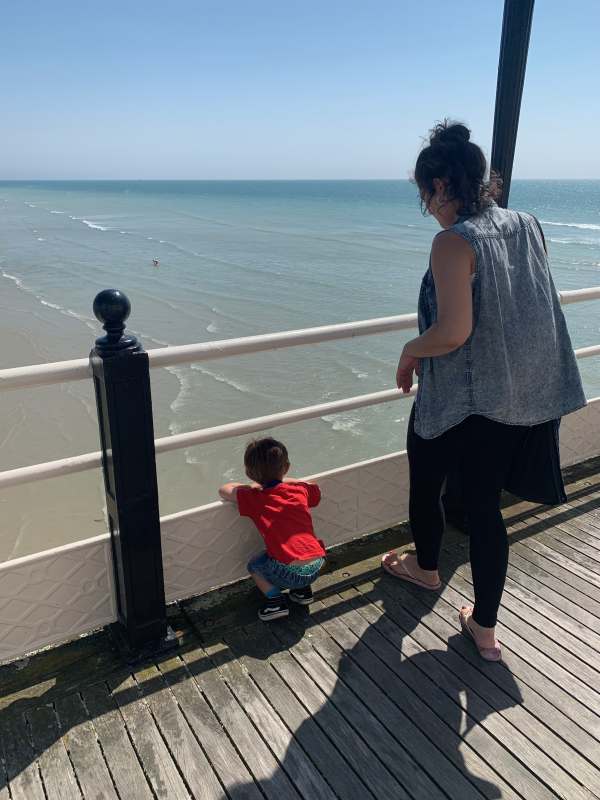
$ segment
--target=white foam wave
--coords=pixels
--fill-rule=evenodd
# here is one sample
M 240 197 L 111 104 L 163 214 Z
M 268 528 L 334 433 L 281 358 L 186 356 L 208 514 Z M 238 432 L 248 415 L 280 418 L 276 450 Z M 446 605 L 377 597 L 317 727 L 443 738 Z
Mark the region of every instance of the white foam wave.
M 190 369 L 199 372 L 212 378 L 219 383 L 223 383 L 242 393 L 249 393 L 251 392 L 250 388 L 223 375 L 215 372 L 199 365 L 200 364 L 192 364 Z
M 185 407 L 186 403 L 193 395 L 193 376 L 189 373 L 189 368 L 181 367 L 166 367 L 167 371 L 174 375 L 179 382 L 180 388 L 176 397 L 170 405 L 170 408 L 173 413 L 176 413 Z M 172 421 L 170 428 L 177 424 Z
M 210 333 L 216 333 L 218 330 L 216 323 L 212 322 L 210 324 L 206 326 L 206 331 Z
M 83 219 L 79 220 L 85 225 L 92 229 L 94 229 L 102 231 L 108 231 L 112 229 L 109 227 L 99 225 L 87 220 Z
M 596 230 L 600 231 L 600 225 L 588 223 L 578 223 L 556 222 L 544 220 L 539 220 L 542 224 L 546 225 L 569 228 L 574 228 L 584 230 Z
M 61 215 L 65 214 L 65 212 L 57 210 L 51 210 L 50 213 L 53 214 L 57 215 Z
M 357 369 L 355 367 L 351 367 L 351 371 L 357 378 L 361 379 L 365 379 L 368 377 L 368 373 Z
M 30 203 L 24 203 L 30 208 L 35 208 L 38 207 L 34 204 Z
M 41 237 L 39 237 L 38 236 L 37 241 L 42 242 L 46 241 L 46 239 Z
M 35 290 L 23 283 L 21 279 L 2 270 L 0 274 L 3 278 L 10 280 L 21 290 L 26 293 L 31 295 L 36 298 L 40 304 L 55 310 L 64 315 L 76 319 L 84 324 L 96 334 L 98 325 L 89 317 L 80 314 L 70 309 L 51 303 L 44 299 L 42 295 L 38 294 Z
M 360 425 L 361 421 L 359 417 L 353 414 L 347 413 L 342 413 L 323 416 L 321 419 L 330 424 L 333 431 L 349 433 L 355 436 L 361 436 L 362 432 Z

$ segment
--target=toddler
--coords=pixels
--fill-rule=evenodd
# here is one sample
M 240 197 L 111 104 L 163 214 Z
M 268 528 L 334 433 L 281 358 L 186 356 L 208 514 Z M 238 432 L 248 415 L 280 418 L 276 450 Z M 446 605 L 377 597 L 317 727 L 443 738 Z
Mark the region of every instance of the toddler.
M 246 474 L 254 483 L 250 485 L 229 482 L 219 489 L 220 498 L 236 503 L 240 514 L 253 520 L 266 545 L 266 551 L 250 561 L 247 568 L 260 591 L 265 595 L 266 601 L 258 613 L 259 619 L 266 621 L 289 616 L 289 607 L 282 590 L 289 590 L 289 599 L 306 606 L 314 599 L 311 587 L 324 562 L 325 552 L 323 542 L 314 535 L 310 507 L 318 506 L 321 496 L 319 487 L 313 483 L 283 479 L 290 467 L 286 446 L 271 437 L 251 442 L 246 448 L 244 462 Z

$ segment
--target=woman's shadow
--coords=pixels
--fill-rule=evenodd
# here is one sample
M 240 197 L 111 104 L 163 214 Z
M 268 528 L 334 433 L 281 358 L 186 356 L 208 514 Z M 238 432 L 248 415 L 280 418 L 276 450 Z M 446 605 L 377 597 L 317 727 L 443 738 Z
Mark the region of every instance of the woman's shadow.
M 227 643 L 293 734 L 278 774 L 259 784 L 267 797 L 276 797 L 286 777 L 304 798 L 407 798 L 471 800 L 515 795 L 501 776 L 509 773 L 526 782 L 532 778 L 508 749 L 500 747 L 496 738 L 504 727 L 496 724 L 496 714 L 523 701 L 511 672 L 502 664 L 486 664 L 476 654 L 471 643 L 457 632 L 457 612 L 443 599 L 376 571 L 340 591 L 334 586 L 307 611 L 298 609 L 285 621 L 254 625 L 226 636 Z M 458 549 L 446 559 L 446 578 L 466 559 Z M 231 800 L 248 797 L 248 786 L 240 785 L 228 790 Z M 306 754 L 312 763 L 306 769 Z

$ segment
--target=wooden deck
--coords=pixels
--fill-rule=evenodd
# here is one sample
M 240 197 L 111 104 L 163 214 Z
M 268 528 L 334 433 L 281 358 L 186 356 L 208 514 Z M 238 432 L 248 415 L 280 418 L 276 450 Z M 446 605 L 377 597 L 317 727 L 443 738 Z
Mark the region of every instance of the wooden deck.
M 458 630 L 456 608 L 473 598 L 467 558 L 468 538 L 449 532 L 443 556 L 444 588 L 439 598 L 383 575 L 371 543 L 357 564 L 342 563 L 322 580 L 318 599 L 308 612 L 297 608 L 289 620 L 265 625 L 255 621 L 255 598 L 224 609 L 207 610 L 192 602 L 174 607 L 172 620 L 184 639 L 180 651 L 130 672 L 121 667 L 105 632 L 1 670 L 0 712 L 0 800 L 183 798 L 243 800 L 360 800 L 372 798 L 427 800 L 505 798 L 581 800 L 600 797 L 600 461 L 588 473 L 571 479 L 568 505 L 548 510 L 510 506 L 505 510 L 511 533 L 510 565 L 499 628 L 506 664 L 484 664 Z M 406 533 L 400 529 L 393 536 L 406 542 Z

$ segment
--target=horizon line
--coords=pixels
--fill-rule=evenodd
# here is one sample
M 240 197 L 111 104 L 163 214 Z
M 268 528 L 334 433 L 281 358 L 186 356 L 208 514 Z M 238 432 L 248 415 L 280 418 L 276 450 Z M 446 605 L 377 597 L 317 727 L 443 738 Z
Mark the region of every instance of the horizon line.
M 350 177 L 342 178 L 296 178 L 292 177 L 286 178 L 136 178 L 130 177 L 112 178 L 96 178 L 92 177 L 80 178 L 4 178 L 0 177 L 0 183 L 53 182 L 129 182 L 133 183 L 152 182 L 179 182 L 183 183 L 202 182 L 266 182 L 275 183 L 294 182 L 414 182 L 411 178 L 388 177 L 384 178 L 354 178 Z M 599 181 L 600 177 L 513 177 L 512 182 L 523 180 L 556 181 Z

